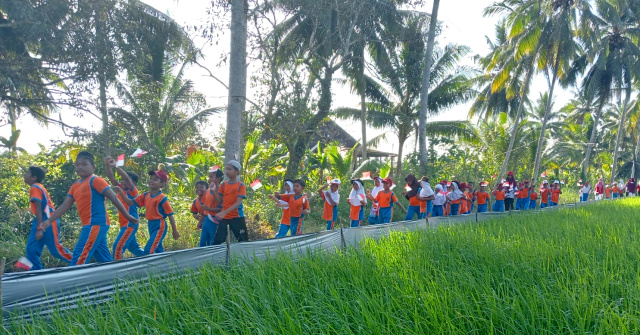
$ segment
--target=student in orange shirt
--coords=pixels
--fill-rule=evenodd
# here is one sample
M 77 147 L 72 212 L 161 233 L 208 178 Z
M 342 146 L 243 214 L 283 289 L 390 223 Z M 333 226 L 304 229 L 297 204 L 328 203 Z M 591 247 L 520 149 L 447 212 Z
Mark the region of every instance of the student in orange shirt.
M 26 247 L 26 257 L 31 263 L 31 270 L 38 270 L 43 268 L 41 261 L 41 254 L 45 246 L 50 250 L 51 255 L 67 263 L 71 260 L 72 256 L 70 252 L 60 243 L 59 236 L 59 220 L 52 221 L 51 225 L 47 229 L 43 231 L 42 238 L 37 240 L 36 235 L 40 230 L 39 228 L 43 220 L 49 219 L 47 218 L 55 209 L 52 201 L 45 187 L 41 184 L 45 177 L 45 172 L 41 167 L 31 166 L 27 170 L 23 177 L 24 182 L 30 187 L 29 195 L 31 211 L 35 217 L 32 224 Z
M 163 241 L 167 233 L 167 229 L 166 218 L 169 218 L 172 229 L 173 238 L 177 240 L 180 236 L 178 233 L 173 210 L 166 196 L 162 193 L 162 189 L 168 181 L 168 175 L 162 170 L 148 172 L 150 177 L 148 183 L 149 191 L 144 193 L 133 199 L 126 198 L 124 201 L 131 206 L 137 206 L 146 208 L 145 218 L 147 219 L 149 238 L 144 248 L 145 254 L 164 253 Z M 124 194 L 123 189 L 117 188 L 119 194 Z
M 505 199 L 506 193 L 504 190 L 503 185 L 501 182 L 492 193 L 495 197 L 495 201 L 492 208 L 494 212 L 504 212 L 505 210 Z
M 392 179 L 388 177 L 383 180 L 383 186 L 384 190 L 379 192 L 375 197 L 372 196 L 370 191 L 367 192 L 367 198 L 373 202 L 379 205 L 378 209 L 379 217 L 379 223 L 383 224 L 392 222 L 393 218 L 393 207 L 395 203 L 406 212 L 408 211 L 399 203 L 395 193 L 390 190 L 390 188 L 393 183 Z
M 352 185 L 352 189 L 349 197 L 347 200 L 350 205 L 351 209 L 350 214 L 351 223 L 351 227 L 359 227 L 363 219 L 364 213 L 364 208 L 366 205 L 366 199 L 364 187 L 360 179 L 356 179 L 351 181 Z
M 39 230 L 36 239 L 40 240 L 44 231 L 72 207 L 75 201 L 82 228 L 79 238 L 72 255 L 70 266 L 88 263 L 92 257 L 98 262 L 107 262 L 113 260 L 107 244 L 107 234 L 109 227 L 109 220 L 105 199 L 109 199 L 123 216 L 131 223 L 138 224 L 138 219 L 129 214 L 128 210 L 120 201 L 107 182 L 103 179 L 93 174 L 95 169 L 95 158 L 90 152 L 82 151 L 77 154 L 74 164 L 75 172 L 81 178 L 72 185 L 64 202 L 50 217 L 39 225 Z
M 450 216 L 454 216 L 458 215 L 463 194 L 460 188 L 459 181 L 455 180 L 451 182 L 451 192 L 446 194 L 448 200 L 450 204 Z
M 333 230 L 337 220 L 338 212 L 338 205 L 340 200 L 339 187 L 341 183 L 340 179 L 335 179 L 328 183 L 318 190 L 320 194 L 324 201 L 324 205 L 322 218 L 327 222 L 327 230 Z M 329 192 L 324 190 L 330 187 Z
M 475 196 L 474 198 L 477 203 L 478 209 L 478 213 L 483 213 L 487 212 L 487 210 L 490 204 L 490 196 L 488 192 L 485 191 L 487 185 L 488 187 L 488 182 L 481 182 L 480 184 L 480 188 L 476 193 L 475 191 Z
M 407 213 L 404 220 L 413 220 L 415 215 L 419 220 L 421 217 L 421 202 L 419 199 L 420 184 L 414 175 L 410 174 L 405 179 L 409 188 L 411 188 L 406 192 L 402 193 L 409 202 L 409 205 L 407 209 Z
M 421 219 L 424 219 L 431 215 L 433 206 L 432 202 L 434 198 L 435 193 L 431 187 L 430 182 L 429 184 L 430 179 L 424 175 L 420 182 L 420 190 L 418 196 L 419 201 L 420 199 L 421 205 Z
M 529 180 L 525 180 L 524 183 L 519 183 L 518 188 L 517 195 L 516 210 L 526 210 L 529 208 L 530 198 L 530 194 Z
M 230 160 L 225 167 L 225 172 L 227 180 L 221 183 L 218 187 L 217 193 L 214 192 L 215 196 L 217 202 L 222 205 L 222 210 L 214 216 L 219 222 L 214 241 L 214 245 L 221 244 L 226 241 L 229 228 L 239 243 L 249 240 L 245 217 L 243 207 L 243 202 L 246 197 L 246 186 L 239 178 L 241 167 L 240 163 L 235 160 Z
M 618 187 L 617 182 L 614 182 L 613 185 L 612 194 L 612 198 L 614 199 L 618 198 L 620 192 L 620 188 Z
M 281 238 L 287 236 L 287 235 L 291 229 L 291 219 L 289 206 L 287 202 L 283 200 L 279 200 L 275 198 L 271 198 L 276 200 L 277 204 L 276 206 L 282 208 L 283 212 L 278 232 L 275 236 L 275 238 Z M 284 188 L 285 194 L 293 194 L 293 180 L 285 179 L 284 182 Z
M 530 200 L 529 209 L 534 210 L 537 208 L 537 201 L 538 195 L 534 188 L 532 186 L 530 189 Z
M 612 191 L 611 193 L 612 189 L 611 187 L 608 183 L 605 187 L 605 198 L 607 199 L 611 199 L 612 197 Z
M 309 204 L 306 195 L 303 193 L 307 183 L 300 179 L 293 180 L 293 194 L 284 194 L 282 195 L 277 192 L 270 198 L 284 201 L 288 203 L 291 220 L 291 236 L 302 235 L 304 215 L 310 213 Z
M 204 218 L 204 209 L 202 208 L 204 205 L 203 198 L 208 190 L 209 186 L 207 182 L 203 180 L 196 181 L 195 188 L 197 197 L 193 201 L 190 210 L 194 219 L 198 222 L 196 228 L 198 230 L 202 229 Z M 202 235 L 201 238 L 202 241 Z
M 208 189 L 206 190 L 202 199 L 202 204 L 203 216 L 202 229 L 199 246 L 201 247 L 213 245 L 214 239 L 218 228 L 219 222 L 215 217 L 216 214 L 221 211 L 221 207 L 217 200 L 215 194 L 219 184 L 222 182 L 224 174 L 218 167 L 211 169 L 208 174 L 209 180 Z
M 553 187 L 551 190 L 551 198 L 550 205 L 553 206 L 557 206 L 559 202 L 559 197 L 562 192 L 560 188 L 560 183 L 557 179 L 554 183 Z
M 551 190 L 549 186 L 548 180 L 544 180 L 542 185 L 539 190 L 541 198 L 540 207 L 542 209 L 550 206 L 549 202 L 549 198 L 551 194 Z

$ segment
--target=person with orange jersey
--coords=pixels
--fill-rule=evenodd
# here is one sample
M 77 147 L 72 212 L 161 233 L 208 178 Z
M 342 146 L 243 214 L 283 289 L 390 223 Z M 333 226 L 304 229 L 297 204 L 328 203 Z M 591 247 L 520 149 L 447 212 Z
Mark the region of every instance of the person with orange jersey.
M 540 204 L 540 208 L 542 209 L 550 206 L 549 199 L 551 195 L 551 189 L 547 180 L 544 180 L 542 185 L 539 190 L 541 199 Z
M 486 190 L 486 186 L 488 186 L 488 182 L 480 182 L 480 186 L 479 191 L 475 192 L 475 196 L 474 198 L 477 203 L 478 209 L 477 213 L 485 213 L 490 205 L 490 195 Z
M 362 221 L 364 217 L 364 208 L 367 202 L 366 200 L 365 191 L 362 181 L 359 179 L 355 179 L 351 181 L 352 189 L 348 199 L 347 200 L 350 206 L 350 210 L 351 228 L 360 227 Z
M 310 209 L 308 201 L 304 191 L 306 184 L 303 180 L 297 179 L 293 181 L 293 194 L 280 194 L 277 192 L 270 198 L 284 201 L 288 203 L 289 211 L 291 218 L 291 236 L 301 235 L 303 231 L 303 225 L 304 215 L 309 213 Z
M 70 209 L 75 202 L 82 225 L 80 236 L 72 254 L 70 266 L 88 263 L 92 257 L 98 262 L 107 262 L 113 260 L 107 244 L 107 234 L 109 227 L 109 219 L 106 204 L 108 198 L 129 222 L 137 224 L 138 219 L 129 214 L 128 210 L 120 201 L 105 179 L 94 175 L 95 167 L 95 158 L 90 152 L 82 151 L 77 154 L 74 164 L 75 173 L 81 178 L 72 185 L 64 202 L 49 218 L 40 224 L 41 231 L 36 236 L 36 240 L 42 238 L 42 233 L 54 222 Z
M 559 197 L 561 193 L 562 195 L 562 191 L 560 187 L 560 183 L 558 180 L 554 181 L 553 187 L 551 190 L 551 195 L 550 206 L 557 206 L 559 202 Z
M 224 174 L 219 168 L 215 167 L 208 172 L 209 181 L 208 188 L 205 192 L 202 198 L 202 207 L 203 213 L 202 228 L 199 246 L 201 247 L 213 245 L 215 235 L 216 235 L 219 223 L 218 219 L 214 216 L 221 211 L 221 207 L 216 198 L 215 194 L 218 187 L 223 180 Z
M 55 209 L 52 201 L 46 189 L 42 184 L 46 174 L 42 168 L 35 166 L 31 166 L 27 170 L 23 177 L 24 182 L 29 186 L 30 208 L 32 213 L 35 217 L 32 224 L 26 247 L 26 257 L 31 263 L 30 270 L 38 270 L 43 268 L 41 260 L 41 254 L 46 245 L 51 255 L 68 264 L 72 258 L 72 254 L 60 243 L 59 230 L 59 220 L 53 221 L 49 227 L 44 231 L 40 228 L 42 221 L 48 219 L 51 214 Z M 35 235 L 39 232 L 42 232 L 42 238 L 38 240 Z
M 327 230 L 333 230 L 337 220 L 338 212 L 338 205 L 340 200 L 339 187 L 341 183 L 340 179 L 335 179 L 328 183 L 318 190 L 320 194 L 324 201 L 324 205 L 322 217 L 327 223 Z M 329 190 L 325 191 L 327 188 L 331 188 Z
M 378 208 L 379 218 L 379 223 L 383 224 L 387 223 L 391 223 L 393 219 L 393 208 L 395 204 L 396 204 L 406 212 L 408 211 L 399 203 L 397 198 L 394 192 L 390 188 L 393 182 L 391 178 L 388 177 L 383 180 L 383 190 L 377 193 L 375 197 L 372 196 L 371 191 L 367 192 L 367 198 L 379 206 Z
M 496 187 L 496 189 L 491 193 L 494 195 L 495 199 L 492 210 L 495 212 L 504 212 L 505 210 L 505 199 L 506 193 L 503 187 L 503 183 L 499 183 Z

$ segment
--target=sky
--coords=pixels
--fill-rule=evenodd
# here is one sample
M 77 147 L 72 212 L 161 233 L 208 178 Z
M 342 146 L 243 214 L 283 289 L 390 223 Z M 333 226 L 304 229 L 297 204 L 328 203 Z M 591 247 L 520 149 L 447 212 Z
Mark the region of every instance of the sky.
M 444 0 L 440 2 L 439 19 L 443 24 L 444 28 L 443 32 L 437 39 L 440 45 L 454 43 L 469 46 L 472 51 L 463 62 L 464 65 L 474 65 L 472 58 L 475 54 L 484 55 L 489 51 L 486 41 L 487 36 L 493 39 L 497 17 L 483 17 L 482 13 L 484 8 L 491 4 L 494 0 Z M 178 23 L 184 25 L 194 25 L 205 21 L 210 0 L 143 0 L 144 2 L 169 15 Z M 22 116 L 18 122 L 18 128 L 23 131 L 17 145 L 32 153 L 40 152 L 39 143 L 50 148 L 52 141 L 65 140 L 65 134 L 58 126 L 52 125 L 45 127 L 39 125 L 28 116 Z M 224 30 L 212 46 L 200 37 L 194 37 L 195 46 L 203 46 L 204 59 L 202 63 L 218 78 L 227 84 L 229 78 L 228 67 L 221 60 L 222 56 L 229 53 L 229 32 Z M 227 93 L 225 87 L 208 76 L 205 71 L 197 66 L 192 66 L 187 71 L 185 77 L 192 80 L 195 85 L 195 89 L 206 96 L 208 104 L 212 107 L 225 106 L 227 99 Z M 83 127 L 92 131 L 98 131 L 101 125 L 100 120 L 90 115 L 79 117 L 71 110 L 60 110 L 62 120 L 69 125 Z M 359 98 L 350 94 L 348 89 L 341 89 L 337 83 L 333 90 L 333 107 L 358 107 Z M 471 103 L 458 105 L 431 120 L 465 120 Z M 225 120 L 224 114 L 212 118 L 202 134 L 205 137 L 213 137 Z M 397 142 L 394 135 L 389 132 L 386 142 L 380 143 L 377 149 L 393 152 L 397 151 Z M 360 125 L 354 122 L 340 121 L 339 124 L 349 131 L 354 138 L 361 139 Z M 546 81 L 542 78 L 536 78 L 531 88 L 532 98 L 547 90 Z M 556 98 L 555 106 L 561 106 L 571 97 L 571 93 L 560 90 Z M 0 136 L 8 137 L 10 133 L 10 126 L 0 124 Z M 368 128 L 367 138 L 371 138 L 385 132 Z M 430 13 L 433 2 L 430 0 L 419 10 Z M 247 97 L 251 98 L 257 91 L 249 85 Z M 414 146 L 413 140 L 406 144 L 405 150 L 413 151 Z M 252 74 L 252 65 L 248 74 Z

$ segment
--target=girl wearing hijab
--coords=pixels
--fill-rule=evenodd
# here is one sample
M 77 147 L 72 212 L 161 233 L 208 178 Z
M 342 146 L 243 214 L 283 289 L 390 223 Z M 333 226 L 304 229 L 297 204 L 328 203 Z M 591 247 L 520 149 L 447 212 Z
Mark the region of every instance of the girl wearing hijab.
M 420 190 L 418 198 L 421 202 L 421 208 L 420 219 L 424 219 L 431 214 L 435 192 L 433 190 L 430 185 L 428 177 L 424 176 L 420 182 Z
M 379 206 L 376 202 L 372 203 L 372 207 L 368 217 L 368 221 L 370 225 L 372 225 L 380 223 L 379 218 Z M 371 195 L 375 198 L 379 192 L 383 190 L 382 180 L 383 179 L 379 177 L 375 177 L 374 180 L 374 188 L 370 191 Z
M 280 238 L 286 236 L 290 229 L 291 219 L 288 203 L 282 200 L 277 200 L 277 207 L 283 208 L 283 213 L 280 224 L 278 233 L 275 236 L 275 238 Z M 293 181 L 289 179 L 284 179 L 284 194 L 293 194 Z M 292 234 L 293 235 L 296 233 L 292 232 Z
M 503 189 L 505 193 L 505 202 L 504 200 L 505 207 L 505 211 L 510 211 L 514 209 L 514 204 L 516 193 L 518 190 L 517 183 L 515 179 L 513 171 L 509 171 Z
M 420 219 L 420 201 L 418 197 L 420 189 L 420 185 L 417 180 L 415 176 L 410 174 L 405 179 L 409 188 L 411 188 L 408 191 L 403 193 L 406 199 L 409 200 L 409 205 L 407 209 L 407 213 L 405 219 L 406 220 L 412 220 L 415 214 Z
M 590 186 L 588 181 L 585 181 L 580 190 L 580 202 L 587 202 L 588 200 L 589 195 L 591 192 L 591 186 Z
M 447 200 L 446 196 L 443 193 L 443 187 L 441 184 L 437 184 L 435 188 L 435 192 L 434 196 L 433 205 L 431 216 L 433 217 L 444 216 L 444 206 Z
M 459 182 L 455 180 L 451 182 L 451 190 L 452 191 L 447 194 L 448 201 L 449 200 L 451 205 L 450 210 L 450 216 L 454 216 L 458 215 L 461 200 L 463 196 L 463 194 L 460 188 Z
M 352 228 L 360 226 L 363 219 L 364 213 L 364 208 L 367 203 L 363 184 L 360 179 L 356 179 L 351 181 L 352 185 L 352 189 L 350 195 L 348 199 L 351 209 L 350 213 L 351 225 Z

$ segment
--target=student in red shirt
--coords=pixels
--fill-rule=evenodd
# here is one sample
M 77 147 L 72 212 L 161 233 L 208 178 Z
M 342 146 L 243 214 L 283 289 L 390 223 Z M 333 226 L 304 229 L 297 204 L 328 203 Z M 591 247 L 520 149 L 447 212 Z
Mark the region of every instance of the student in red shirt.
M 393 207 L 395 203 L 406 212 L 408 211 L 399 203 L 395 193 L 390 190 L 390 188 L 393 183 L 392 179 L 388 177 L 383 180 L 383 191 L 378 192 L 375 198 L 372 196 L 370 191 L 367 192 L 367 196 L 370 200 L 379 205 L 379 223 L 383 224 L 387 223 L 391 223 L 393 219 Z
M 534 188 L 532 186 L 530 189 L 530 200 L 529 209 L 534 210 L 537 208 L 537 201 L 538 195 Z
M 47 219 L 55 209 L 52 201 L 45 187 L 41 184 L 45 177 L 45 172 L 41 167 L 31 166 L 27 170 L 23 177 L 24 182 L 30 187 L 29 195 L 31 211 L 35 217 L 32 223 L 31 229 L 26 247 L 26 257 L 31 263 L 31 270 L 38 270 L 43 268 L 41 261 L 41 253 L 46 245 L 51 255 L 67 263 L 71 260 L 72 254 L 60 243 L 59 236 L 59 220 L 52 221 L 51 225 L 47 229 L 43 231 L 41 239 L 37 240 L 36 235 L 43 220 Z
M 477 201 L 478 211 L 478 213 L 482 213 L 487 212 L 487 210 L 490 205 L 490 195 L 486 190 L 486 186 L 488 186 L 488 182 L 481 182 L 479 191 L 475 192 L 475 201 Z
M 620 189 L 617 184 L 617 182 L 615 182 L 613 183 L 612 194 L 612 198 L 615 199 L 619 197 Z
M 554 181 L 553 187 L 551 190 L 551 198 L 550 205 L 553 206 L 557 206 L 559 202 L 559 197 L 562 192 L 560 188 L 560 183 L 557 179 L 556 181 Z
M 127 209 L 121 202 L 105 180 L 93 174 L 95 169 L 95 158 L 90 152 L 82 151 L 77 154 L 74 164 L 76 174 L 81 178 L 71 186 L 64 203 L 46 220 L 39 226 L 43 231 L 70 209 L 75 202 L 80 219 L 82 223 L 82 228 L 78 242 L 74 249 L 70 265 L 85 264 L 93 257 L 98 262 L 107 262 L 113 260 L 107 244 L 107 234 L 109 227 L 109 220 L 105 199 L 109 199 L 129 222 L 137 224 L 138 219 L 130 215 Z M 36 236 L 37 240 L 41 238 L 42 233 L 40 237 Z
M 211 169 L 208 174 L 209 180 L 208 188 L 205 192 L 202 198 L 203 220 L 202 225 L 202 229 L 199 246 L 201 247 L 213 245 L 215 235 L 216 235 L 218 227 L 218 221 L 215 217 L 216 214 L 221 211 L 221 206 L 217 201 L 215 195 L 217 189 L 224 177 L 224 173 L 216 167 Z
M 308 201 L 304 191 L 306 184 L 304 180 L 298 179 L 293 181 L 293 194 L 284 194 L 282 195 L 276 192 L 270 197 L 273 199 L 282 200 L 288 203 L 291 219 L 291 235 L 302 235 L 304 215 L 309 214 L 310 210 Z
M 320 195 L 324 201 L 324 205 L 322 217 L 327 223 L 327 230 L 333 230 L 338 214 L 338 205 L 340 200 L 339 187 L 341 183 L 340 179 L 335 179 L 328 183 L 318 190 Z M 325 191 L 325 190 L 330 187 L 330 191 Z
M 241 167 L 240 163 L 235 160 L 230 160 L 225 167 L 225 172 L 227 179 L 218 186 L 217 194 L 215 196 L 218 203 L 222 204 L 222 211 L 216 214 L 215 217 L 219 222 L 218 228 L 214 240 L 214 245 L 221 244 L 226 241 L 228 234 L 228 228 L 232 231 L 238 242 L 243 242 L 249 240 L 245 217 L 243 207 L 243 202 L 246 198 L 246 186 L 239 178 Z
M 495 197 L 495 201 L 492 208 L 494 212 L 504 212 L 505 210 L 505 199 L 506 193 L 503 187 L 503 183 L 499 183 L 496 188 L 492 193 Z
M 273 198 L 276 202 L 276 207 L 282 208 L 282 216 L 280 222 L 279 229 L 274 238 L 281 238 L 287 236 L 291 228 L 291 220 L 290 211 L 289 207 L 288 202 L 274 198 Z M 283 185 L 285 193 L 283 194 L 293 194 L 293 180 L 285 179 Z
M 549 186 L 548 180 L 544 180 L 542 185 L 539 190 L 541 198 L 540 207 L 542 209 L 550 206 L 549 199 L 551 194 L 551 190 Z
M 119 212 L 119 217 L 120 231 L 113 245 L 113 254 L 114 260 L 118 260 L 122 259 L 126 250 L 130 251 L 135 256 L 140 256 L 144 255 L 144 251 L 140 246 L 136 237 L 139 225 L 130 222 Z M 125 172 L 122 168 L 118 167 L 115 160 L 108 156 L 105 160 L 106 173 L 107 178 L 112 185 L 120 187 L 125 191 L 124 196 L 133 199 L 138 196 L 137 182 L 139 178 L 137 174 L 130 172 Z M 122 195 L 118 194 L 118 198 L 128 210 L 129 214 L 135 218 L 139 218 L 137 206 L 129 206 L 124 200 Z M 114 168 L 120 176 L 120 181 L 117 180 L 114 174 Z

